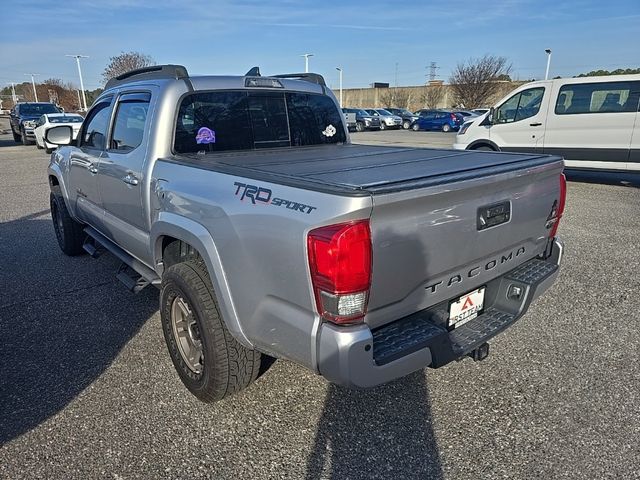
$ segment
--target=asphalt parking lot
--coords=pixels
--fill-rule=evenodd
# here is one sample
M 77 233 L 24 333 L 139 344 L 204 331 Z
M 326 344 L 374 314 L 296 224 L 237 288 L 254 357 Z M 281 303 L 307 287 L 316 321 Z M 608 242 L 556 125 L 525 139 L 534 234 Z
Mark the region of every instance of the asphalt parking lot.
M 339 388 L 291 363 L 279 361 L 249 389 L 216 405 L 199 404 L 182 386 L 166 352 L 158 314 L 158 291 L 150 288 L 137 295 L 129 294 L 114 277 L 118 264 L 111 256 L 65 258 L 56 243 L 48 211 L 47 156 L 40 150 L 15 144 L 6 133 L 0 140 L 0 478 L 126 479 L 131 478 L 333 478 L 456 479 L 483 478 L 640 478 L 640 310 L 638 306 L 640 287 L 640 189 L 619 184 L 569 182 L 567 208 L 560 229 L 568 250 L 559 280 L 520 322 L 491 342 L 491 355 L 482 363 L 467 360 L 438 369 L 421 371 L 387 385 L 362 392 Z M 353 141 L 446 146 L 454 135 L 418 132 L 373 132 L 353 135 Z

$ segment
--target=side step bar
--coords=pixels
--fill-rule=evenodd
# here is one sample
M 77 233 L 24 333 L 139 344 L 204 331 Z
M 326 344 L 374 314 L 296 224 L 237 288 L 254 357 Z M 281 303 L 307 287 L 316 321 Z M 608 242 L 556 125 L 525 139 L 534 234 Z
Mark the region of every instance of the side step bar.
M 116 277 L 132 292 L 137 293 L 148 285 L 159 285 L 161 281 L 160 277 L 154 271 L 121 248 L 92 227 L 87 226 L 83 230 L 88 236 L 84 243 L 83 247 L 85 251 L 95 258 L 99 255 L 101 250 L 105 249 L 118 258 L 122 263 L 118 270 Z M 131 276 L 127 271 L 132 270 L 138 276 Z

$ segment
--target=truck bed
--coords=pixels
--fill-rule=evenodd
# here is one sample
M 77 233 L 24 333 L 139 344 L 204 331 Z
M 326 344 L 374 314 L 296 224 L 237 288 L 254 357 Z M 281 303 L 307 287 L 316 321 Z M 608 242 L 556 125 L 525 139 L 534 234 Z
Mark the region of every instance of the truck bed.
M 350 144 L 279 149 L 258 150 L 200 155 L 179 155 L 163 160 L 191 165 L 195 167 L 308 189 L 356 196 L 387 193 L 424 187 L 534 167 L 559 161 L 559 157 L 543 155 L 417 148 L 357 145 Z

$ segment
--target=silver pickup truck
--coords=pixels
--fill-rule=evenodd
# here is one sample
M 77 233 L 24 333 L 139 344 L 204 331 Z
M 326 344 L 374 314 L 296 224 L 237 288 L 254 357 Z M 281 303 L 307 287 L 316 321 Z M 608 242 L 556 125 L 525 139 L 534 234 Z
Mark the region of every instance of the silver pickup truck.
M 183 384 L 202 401 L 216 401 L 249 385 L 272 357 L 288 359 L 324 376 L 329 381 L 353 387 L 371 387 L 426 367 L 439 367 L 468 355 L 478 361 L 488 356 L 488 340 L 521 318 L 531 303 L 556 280 L 564 247 L 555 235 L 564 207 L 566 190 L 562 158 L 539 155 L 352 145 L 337 102 L 319 74 L 296 74 L 265 77 L 255 67 L 246 76 L 190 77 L 183 66 L 167 65 L 132 71 L 110 81 L 87 115 L 75 146 L 68 126 L 50 128 L 46 140 L 58 145 L 48 167 L 53 225 L 60 247 L 66 255 L 112 253 L 123 262 L 116 276 L 134 293 L 148 285 L 159 286 L 161 321 L 169 352 Z

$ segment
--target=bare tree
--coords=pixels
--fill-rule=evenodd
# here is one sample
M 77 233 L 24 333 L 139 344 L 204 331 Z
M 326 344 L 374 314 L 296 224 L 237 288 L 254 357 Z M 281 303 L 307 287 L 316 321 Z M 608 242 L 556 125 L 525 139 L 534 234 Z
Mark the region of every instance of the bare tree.
M 439 107 L 446 93 L 446 87 L 441 84 L 432 85 L 426 86 L 421 96 L 421 100 L 425 108 L 434 109 Z
M 456 103 L 461 104 L 466 108 L 482 107 L 493 97 L 501 91 L 503 79 L 507 78 L 512 68 L 505 57 L 487 55 L 478 59 L 471 59 L 467 62 L 459 63 L 454 70 L 450 78 L 450 82 Z
M 380 102 L 385 108 L 389 108 L 393 107 L 398 108 L 407 108 L 411 99 L 411 95 L 409 91 L 405 90 L 401 90 L 394 88 L 388 91 L 380 96 Z
M 137 52 L 122 52 L 121 54 L 110 58 L 109 63 L 102 73 L 103 81 L 106 83 L 112 78 L 132 70 L 156 64 L 155 60 L 150 56 Z

